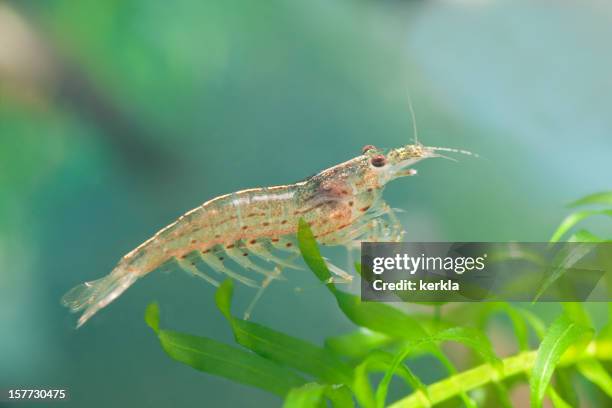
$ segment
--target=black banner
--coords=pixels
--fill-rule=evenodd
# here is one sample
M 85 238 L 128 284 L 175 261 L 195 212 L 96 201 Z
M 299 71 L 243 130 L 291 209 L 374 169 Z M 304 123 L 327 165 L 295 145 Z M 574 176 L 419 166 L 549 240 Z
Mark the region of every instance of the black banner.
M 362 283 L 361 293 L 363 301 L 402 302 L 466 302 L 515 301 L 519 302 L 612 301 L 612 243 L 488 243 L 484 242 L 426 243 L 363 243 L 362 245 Z

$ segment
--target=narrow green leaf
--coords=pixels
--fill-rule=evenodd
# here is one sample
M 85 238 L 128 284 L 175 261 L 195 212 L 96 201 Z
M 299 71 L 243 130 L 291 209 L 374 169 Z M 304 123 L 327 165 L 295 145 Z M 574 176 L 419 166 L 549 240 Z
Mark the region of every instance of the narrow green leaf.
M 587 218 L 597 215 L 601 215 L 612 216 L 612 209 L 605 209 L 603 210 L 584 210 L 575 212 L 567 216 L 561 223 L 557 229 L 553 234 L 550 240 L 552 242 L 557 242 L 572 228 L 577 224 Z
M 158 330 L 157 335 L 164 350 L 171 358 L 204 372 L 229 379 L 233 381 L 259 388 L 284 397 L 292 388 L 302 385 L 306 381 L 293 372 L 257 355 L 216 341 L 211 339 L 167 330 Z
M 597 204 L 612 205 L 612 192 L 599 192 L 592 194 L 588 195 L 569 204 L 569 207 L 575 207 L 584 205 Z
M 606 240 L 593 234 L 587 230 L 582 229 L 574 233 L 569 239 L 568 237 L 568 242 L 582 242 L 595 243 L 606 242 Z
M 555 383 L 553 388 L 552 383 L 548 388 L 547 393 L 553 400 L 552 394 L 557 394 L 562 399 L 562 403 L 565 403 L 571 406 L 579 406 L 579 399 L 573 381 L 574 373 L 574 369 L 570 367 L 558 367 L 554 373 L 555 379 Z
M 549 397 L 555 408 L 572 408 L 572 405 L 571 405 L 564 400 L 552 387 L 549 387 L 547 392 Z
M 285 399 L 283 408 L 310 408 L 323 406 L 324 400 L 324 393 L 327 386 L 314 383 L 307 383 L 300 387 L 291 390 Z
M 540 340 L 543 339 L 546 333 L 546 327 L 543 321 L 536 315 L 532 312 L 523 308 L 517 308 L 516 310 L 521 314 Z
M 511 322 L 517 341 L 518 349 L 523 352 L 529 348 L 528 339 L 528 328 L 526 320 L 523 315 L 509 303 L 503 302 L 492 302 L 487 304 L 483 304 L 480 308 L 482 312 L 480 319 L 479 328 L 483 331 L 485 330 L 486 324 L 494 314 L 501 312 L 508 316 Z
M 612 340 L 612 302 L 608 302 L 608 321 L 599 331 L 597 335 L 597 339 L 600 340 Z
M 582 302 L 563 302 L 562 306 L 565 313 L 571 320 L 585 327 L 593 327 L 591 319 Z
M 564 314 L 559 317 L 549 328 L 545 336 L 538 349 L 530 380 L 531 396 L 531 406 L 536 408 L 541 407 L 544 396 L 554 371 L 559 360 L 568 347 L 582 338 L 592 331 L 579 325 L 572 321 Z
M 352 384 L 352 372 L 346 364 L 338 359 L 329 351 L 297 338 L 289 336 L 252 322 L 236 319 L 234 327 L 235 338 L 238 343 L 264 357 L 287 366 L 294 368 L 301 372 L 309 374 L 322 381 L 338 384 Z
M 340 291 L 335 291 L 334 294 L 338 304 L 341 309 L 348 318 L 356 324 L 378 332 L 386 334 L 392 337 L 408 340 L 416 340 L 427 336 L 427 334 L 418 321 L 410 316 L 391 306 L 385 304 L 372 302 L 362 302 L 358 296 L 353 295 Z
M 511 321 L 515 335 L 517 339 L 518 348 L 520 351 L 524 351 L 528 350 L 529 346 L 528 337 L 528 331 L 527 324 L 523 316 L 509 304 L 504 304 L 503 308 L 509 317 Z
M 255 354 L 223 344 L 208 338 L 195 336 L 171 331 L 161 330 L 158 336 L 164 349 L 169 356 L 198 370 L 229 379 L 233 381 L 257 387 L 284 397 L 291 388 L 304 384 L 305 380 L 293 372 Z
M 320 281 L 326 283 L 331 279 L 331 274 L 325 262 L 320 253 L 318 246 L 308 223 L 300 218 L 299 223 L 297 238 L 298 236 L 298 244 L 303 257 L 306 263 L 315 274 Z M 333 290 L 334 286 L 330 283 L 328 287 Z
M 374 359 L 375 358 L 369 356 L 364 359 L 365 360 L 354 368 L 354 376 L 353 391 L 360 406 L 367 408 L 375 408 L 376 404 L 374 394 L 368 376 L 369 371 Z
M 145 316 L 145 322 L 155 333 L 159 333 L 159 305 L 155 302 L 150 304 L 146 307 Z
M 333 385 L 329 385 L 325 393 L 326 396 L 332 404 L 333 408 L 352 408 L 355 406 L 352 393 L 348 386 L 335 384 Z
M 240 319 L 231 315 L 231 304 L 233 288 L 232 280 L 226 280 L 220 285 L 215 296 L 218 307 L 227 319 L 231 326 L 237 343 L 268 359 L 310 375 L 324 382 L 346 384 L 350 385 L 352 381 L 352 369 L 328 350 L 253 322 Z
M 564 247 L 555 257 L 554 264 L 554 269 L 547 274 L 546 278 L 538 290 L 533 301 L 535 302 L 549 289 L 551 285 L 559 279 L 570 269 L 583 258 L 593 250 L 593 246 L 586 244 L 579 244 L 579 243 L 570 247 Z
M 601 388 L 608 396 L 612 398 L 612 378 L 610 375 L 598 360 L 592 359 L 580 361 L 577 365 L 578 371 L 587 379 Z
M 215 294 L 215 301 L 218 308 L 228 321 L 231 323 L 233 322 L 233 318 L 231 314 L 231 302 L 233 294 L 233 282 L 231 279 L 227 279 L 221 283 Z

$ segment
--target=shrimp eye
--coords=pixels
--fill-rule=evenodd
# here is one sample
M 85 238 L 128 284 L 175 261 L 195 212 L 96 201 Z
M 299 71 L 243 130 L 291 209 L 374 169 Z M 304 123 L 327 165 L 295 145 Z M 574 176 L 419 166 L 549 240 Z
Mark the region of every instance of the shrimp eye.
M 372 145 L 365 145 L 362 149 L 362 153 L 364 154 L 371 150 L 376 150 L 376 147 Z
M 386 163 L 386 159 L 384 155 L 378 154 L 380 155 L 376 155 L 371 158 L 371 164 L 375 167 L 381 167 L 385 165 Z

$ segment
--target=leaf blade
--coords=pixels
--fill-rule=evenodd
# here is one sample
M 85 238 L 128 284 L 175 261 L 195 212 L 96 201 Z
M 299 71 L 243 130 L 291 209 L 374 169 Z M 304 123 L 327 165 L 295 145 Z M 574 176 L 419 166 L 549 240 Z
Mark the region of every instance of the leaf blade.
M 583 210 L 572 213 L 565 218 L 551 237 L 550 242 L 557 242 L 571 229 L 577 224 L 587 218 L 597 215 L 603 215 L 612 216 L 612 209 L 606 209 L 602 210 Z
M 298 243 L 300 251 L 304 260 L 308 266 L 321 282 L 327 283 L 331 279 L 331 274 L 324 260 L 321 255 L 316 241 L 308 223 L 304 219 L 300 219 L 298 229 Z M 329 283 L 328 288 L 333 291 L 336 287 Z
M 573 266 L 595 249 L 587 243 L 578 243 L 574 245 L 563 247 L 555 257 L 553 269 L 546 276 L 546 277 L 538 289 L 533 301 L 535 302 L 558 280 L 569 270 L 573 269 Z
M 237 343 L 263 357 L 285 366 L 293 368 L 299 371 L 310 375 L 324 382 L 345 384 L 350 385 L 352 381 L 352 371 L 350 367 L 334 355 L 331 351 L 303 340 L 250 321 L 240 319 L 231 315 L 230 309 L 233 290 L 233 282 L 228 279 L 220 285 L 215 296 L 218 307 L 230 324 Z
M 159 315 L 160 315 L 158 303 L 154 302 L 148 305 L 145 312 L 145 322 L 155 333 L 159 333 Z
M 292 371 L 255 354 L 208 338 L 167 330 L 160 329 L 159 322 L 159 307 L 155 304 L 148 306 L 145 318 L 147 323 L 156 334 L 165 353 L 173 359 L 200 371 L 225 378 L 240 383 L 262 389 L 280 396 L 286 395 L 291 389 L 303 384 L 307 381 Z
M 599 361 L 594 359 L 580 361 L 577 365 L 578 370 L 583 376 L 596 385 L 610 397 L 612 398 L 612 378 Z
M 323 398 L 326 386 L 314 383 L 307 383 L 300 387 L 295 388 L 290 391 L 284 401 L 283 408 L 308 408 L 317 407 L 321 405 L 323 401 Z
M 612 192 L 609 191 L 605 192 L 600 192 L 591 194 L 581 198 L 573 202 L 568 205 L 570 207 L 574 207 L 593 204 L 597 204 L 612 205 Z
M 362 302 L 359 297 L 340 291 L 335 291 L 334 294 L 339 306 L 346 316 L 353 322 L 359 326 L 365 327 L 371 330 L 405 340 L 417 340 L 427 336 L 426 332 L 418 321 L 405 313 L 391 306 L 382 303 L 366 302 Z
M 568 347 L 591 331 L 590 330 L 577 324 L 569 319 L 564 313 L 549 327 L 538 349 L 530 380 L 531 396 L 530 394 L 531 406 L 536 407 L 541 407 L 544 396 L 557 364 L 561 357 Z

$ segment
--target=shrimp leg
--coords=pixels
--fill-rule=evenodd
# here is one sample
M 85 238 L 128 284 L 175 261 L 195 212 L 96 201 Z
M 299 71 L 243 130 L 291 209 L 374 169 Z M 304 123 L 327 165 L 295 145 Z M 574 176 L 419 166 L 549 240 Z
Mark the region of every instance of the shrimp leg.
M 404 232 L 403 228 L 398 218 L 392 208 L 385 203 L 382 203 L 375 209 L 364 217 L 364 219 L 354 225 L 343 233 L 338 239 L 338 244 L 346 246 L 348 250 L 359 247 L 362 241 L 379 242 L 391 241 L 392 242 L 399 242 L 403 239 Z M 387 217 L 386 222 L 384 217 Z
M 249 247 L 250 252 L 268 262 L 288 268 L 293 269 L 299 270 L 304 269 L 292 263 L 290 261 L 296 257 L 289 258 L 291 260 L 285 260 L 278 257 L 272 254 L 271 251 L 275 248 L 268 241 L 261 240 L 257 243 L 260 245 L 253 245 Z
M 263 294 L 263 293 L 267 288 L 273 280 L 277 279 L 281 276 L 282 268 L 278 266 L 275 266 L 273 274 L 265 278 L 257 292 L 245 311 L 243 316 L 244 320 L 249 320 L 255 306 Z
M 283 264 L 276 264 L 272 274 L 264 279 L 259 289 L 247 308 L 244 313 L 244 319 L 247 320 L 249 319 L 255 306 L 267 288 L 273 280 L 283 279 L 281 273 L 282 275 L 282 269 L 285 264 L 295 267 L 296 266 L 290 263 L 295 259 L 299 257 L 299 252 L 288 258 L 288 260 L 283 262 Z
M 192 262 L 185 259 L 176 259 L 176 263 L 177 263 L 180 268 L 194 276 L 201 278 L 216 287 L 220 285 L 218 281 L 201 271 L 195 266 L 195 262 Z
M 328 279 L 329 283 L 349 283 L 353 281 L 353 276 L 339 267 L 333 264 L 326 257 L 324 259 L 330 272 L 331 272 L 340 279 L 335 279 L 332 277 Z
M 209 253 L 205 254 L 198 252 L 197 253 L 201 260 L 215 270 L 225 274 L 229 277 L 234 279 L 250 287 L 259 288 L 260 286 L 258 283 L 251 279 L 243 276 L 231 270 L 226 267 L 221 259 L 215 255 Z
M 239 248 L 226 249 L 225 252 L 230 259 L 244 268 L 257 272 L 263 275 L 267 278 L 271 276 L 276 276 L 274 271 L 270 271 L 258 265 L 251 261 L 248 257 L 249 253 L 246 247 Z
M 400 242 L 403 238 L 405 234 L 405 231 L 394 210 L 387 203 L 383 203 L 383 209 L 388 218 L 391 223 L 390 230 L 391 234 L 390 239 L 393 242 Z
M 405 233 L 403 227 L 393 209 L 387 203 L 382 202 L 372 215 L 368 214 L 367 220 L 371 220 L 367 225 L 360 224 L 348 232 L 350 234 L 348 238 L 378 242 L 384 241 L 399 242 Z M 385 216 L 388 222 L 384 222 Z M 378 218 L 372 219 L 373 216 Z

